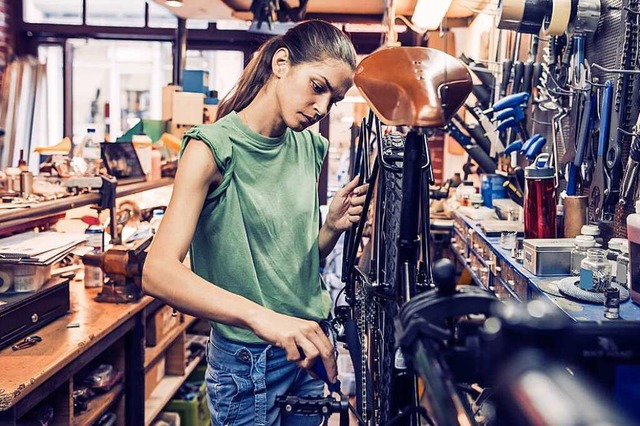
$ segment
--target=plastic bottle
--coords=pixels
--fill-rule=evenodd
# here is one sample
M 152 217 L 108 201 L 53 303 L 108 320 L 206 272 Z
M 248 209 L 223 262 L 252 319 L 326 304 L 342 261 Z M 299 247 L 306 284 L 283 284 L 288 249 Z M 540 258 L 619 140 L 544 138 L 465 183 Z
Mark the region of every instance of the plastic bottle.
M 139 159 L 142 169 L 144 173 L 149 180 L 150 176 L 152 163 L 151 153 L 152 141 L 150 137 L 143 133 L 132 136 L 132 142 Z
M 637 200 L 635 206 L 636 213 L 632 214 L 627 217 L 627 235 L 629 243 L 629 257 L 630 261 L 629 265 L 631 289 L 631 293 L 632 299 L 635 303 L 640 304 L 640 200 Z
M 83 139 L 82 144 L 82 157 L 88 161 L 99 160 L 101 157 L 100 145 L 96 138 L 95 129 L 93 128 L 88 128 L 87 133 Z
M 555 172 L 554 168 L 549 167 L 549 154 L 540 154 L 536 159 L 532 165 L 525 168 L 526 190 L 524 204 L 524 221 L 525 239 L 538 238 L 556 238 L 556 197 L 554 183 Z
M 152 146 L 151 157 L 151 171 L 150 178 L 152 181 L 161 179 L 162 154 L 161 153 L 156 146 Z
M 152 213 L 152 217 L 150 221 L 149 221 L 151 228 L 152 235 L 156 233 L 159 227 L 163 217 L 164 213 L 164 211 L 160 209 L 154 209 Z
M 618 256 L 616 260 L 616 282 L 620 285 L 624 287 L 628 287 L 629 278 L 628 278 L 630 258 L 629 257 L 629 249 L 627 245 L 621 247 L 621 252 Z

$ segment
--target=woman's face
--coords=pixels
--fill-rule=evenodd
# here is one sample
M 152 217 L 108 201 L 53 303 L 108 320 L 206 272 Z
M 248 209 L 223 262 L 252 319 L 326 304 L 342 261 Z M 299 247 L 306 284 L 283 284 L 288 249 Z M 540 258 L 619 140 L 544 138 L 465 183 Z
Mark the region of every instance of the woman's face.
M 312 125 L 327 115 L 333 105 L 344 98 L 346 92 L 352 86 L 354 73 L 350 66 L 343 61 L 332 59 L 328 59 L 320 62 L 309 62 L 287 67 L 283 75 L 279 78 L 276 90 L 283 120 L 288 127 L 298 132 Z

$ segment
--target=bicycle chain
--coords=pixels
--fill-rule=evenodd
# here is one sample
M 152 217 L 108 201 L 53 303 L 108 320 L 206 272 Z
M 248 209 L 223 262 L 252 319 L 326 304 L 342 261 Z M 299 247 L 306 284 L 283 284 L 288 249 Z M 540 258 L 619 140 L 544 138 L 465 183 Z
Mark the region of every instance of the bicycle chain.
M 362 282 L 358 282 L 361 284 L 356 287 L 356 292 L 355 296 L 356 300 L 356 310 L 357 314 L 356 323 L 358 331 L 361 348 L 361 403 L 361 411 L 362 417 L 366 420 L 368 420 L 368 398 L 367 387 L 368 379 L 367 375 L 368 357 L 368 351 L 366 345 L 367 341 L 366 334 L 366 325 L 367 309 L 369 304 L 367 298 L 366 291 Z
M 637 65 L 638 53 L 638 33 L 639 27 L 637 14 L 633 13 L 627 12 L 623 45 L 622 49 L 621 68 L 626 70 L 635 69 Z M 620 74 L 618 77 L 618 82 L 616 90 L 615 110 L 620 112 L 621 104 L 624 101 L 624 123 L 618 123 L 619 128 L 627 127 L 631 118 L 632 107 L 629 101 L 632 97 L 633 91 L 633 84 L 628 84 L 626 93 L 623 93 L 623 81 L 632 79 L 628 74 Z M 630 0 L 627 8 L 633 10 L 637 10 L 640 3 L 640 0 Z

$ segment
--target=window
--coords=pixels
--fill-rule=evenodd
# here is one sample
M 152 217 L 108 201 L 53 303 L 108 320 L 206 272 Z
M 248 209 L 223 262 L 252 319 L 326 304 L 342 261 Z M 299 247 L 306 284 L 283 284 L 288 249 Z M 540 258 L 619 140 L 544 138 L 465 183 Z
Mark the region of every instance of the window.
M 103 26 L 141 27 L 145 24 L 145 0 L 87 0 L 86 21 L 86 25 Z
M 38 113 L 36 112 L 34 121 L 42 125 L 34 129 L 33 141 L 41 141 L 36 145 L 54 145 L 59 142 L 63 137 L 63 50 L 62 46 L 56 45 L 42 45 L 38 47 L 38 57 L 40 62 L 46 65 L 46 108 L 37 108 L 44 117 L 40 117 L 40 121 L 37 121 Z
M 209 89 L 218 91 L 218 98 L 221 99 L 231 90 L 241 75 L 244 65 L 244 56 L 243 52 L 235 51 L 216 51 L 208 50 L 204 51 L 188 50 L 186 56 L 186 70 L 197 70 L 208 71 L 209 75 Z
M 149 19 L 148 23 L 149 27 L 158 28 L 177 28 L 177 17 L 166 8 L 152 1 L 148 1 L 149 11 Z
M 88 128 L 95 128 L 99 138 L 114 141 L 143 119 L 159 120 L 161 116 L 162 102 L 162 87 L 170 83 L 172 79 L 172 58 L 171 43 L 162 42 L 89 40 L 74 39 L 69 41 L 73 44 L 73 140 L 77 143 L 82 139 Z
M 78 25 L 82 24 L 82 0 L 23 0 L 23 10 L 24 22 L 33 23 L 59 24 L 74 25 Z

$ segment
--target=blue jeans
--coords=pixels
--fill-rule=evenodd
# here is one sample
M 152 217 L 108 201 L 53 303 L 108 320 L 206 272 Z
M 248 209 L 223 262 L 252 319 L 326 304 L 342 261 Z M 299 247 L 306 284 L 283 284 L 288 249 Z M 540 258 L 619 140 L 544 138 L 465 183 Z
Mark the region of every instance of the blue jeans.
M 275 406 L 276 396 L 282 396 L 286 394 L 304 397 L 313 396 L 322 396 L 324 392 L 324 382 L 314 378 L 294 363 L 287 361 L 285 351 L 280 348 L 264 344 L 248 344 L 232 341 L 223 337 L 218 333 L 212 331 L 207 350 L 207 363 L 206 382 L 211 419 L 213 426 L 242 425 L 270 426 L 275 425 L 317 426 L 324 420 L 319 416 L 288 415 Z

